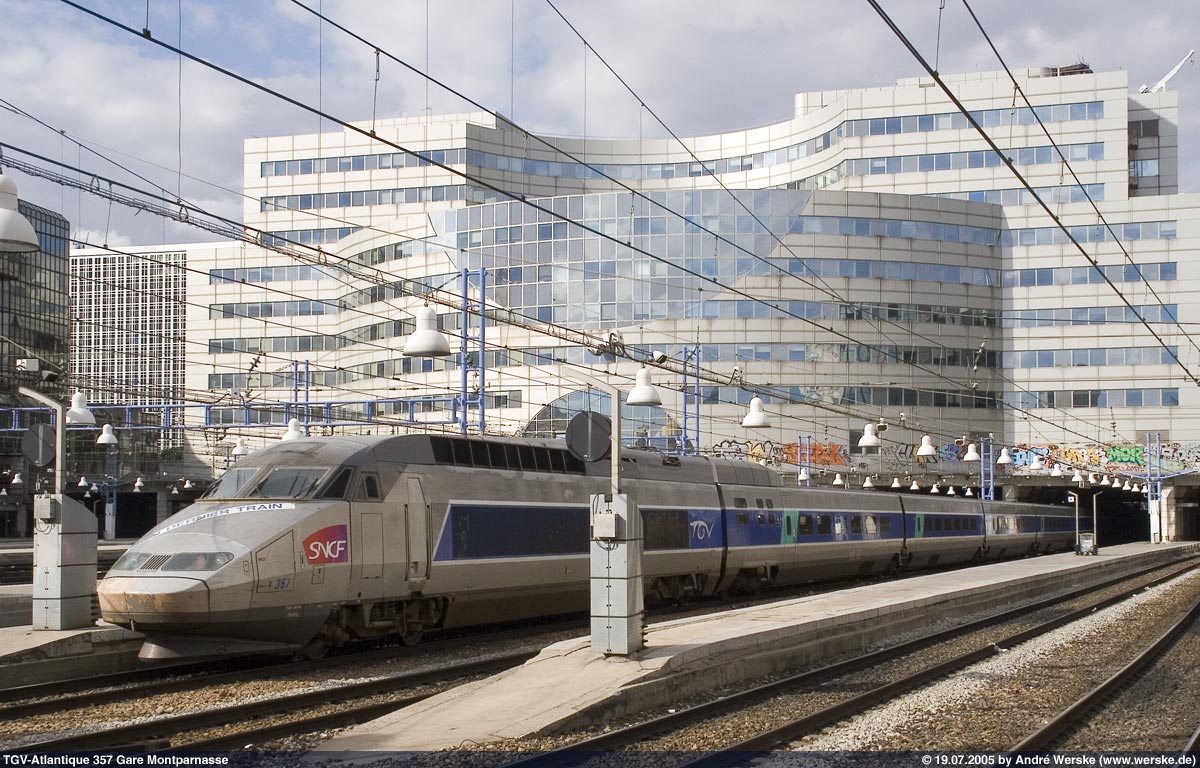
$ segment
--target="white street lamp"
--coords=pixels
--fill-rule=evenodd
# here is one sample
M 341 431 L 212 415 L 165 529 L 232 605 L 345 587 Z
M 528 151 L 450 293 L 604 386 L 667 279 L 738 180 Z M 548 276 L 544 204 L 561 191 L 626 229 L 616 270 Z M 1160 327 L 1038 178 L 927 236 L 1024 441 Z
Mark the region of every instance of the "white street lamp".
M 857 444 L 859 448 L 866 448 L 871 447 L 878 448 L 881 444 L 881 440 L 877 434 L 877 428 L 875 424 L 869 422 L 864 425 L 863 433 Z
M 1108 475 L 1104 474 L 1099 484 L 1099 485 L 1104 486 L 1110 486 L 1111 482 Z
M 12 485 L 19 485 L 24 483 L 23 479 L 20 472 L 15 472 L 10 483 Z
M 909 488 L 910 491 L 918 491 L 922 489 L 918 482 L 914 479 L 911 484 Z
M 81 476 L 77 483 L 77 487 L 86 488 L 89 486 L 89 482 L 87 480 L 85 476 Z
M 940 485 L 936 482 L 931 486 L 930 493 L 933 494 L 940 494 Z
M 968 446 L 962 460 L 965 462 L 978 462 L 982 460 L 977 448 L 976 444 L 972 443 L 967 445 Z
M 1001 450 L 1000 455 L 995 462 L 998 465 L 1009 465 L 1013 464 L 1013 460 L 1007 447 L 1003 447 Z
M 34 227 L 18 210 L 17 186 L 11 177 L 0 174 L 0 252 L 21 253 L 41 250 Z
M 931 435 L 923 435 L 921 439 L 921 443 L 916 453 L 918 457 L 930 457 L 935 456 L 937 452 L 936 448 L 933 444 Z
M 952 484 L 948 489 L 946 493 L 946 495 L 951 496 L 955 496 L 956 494 L 955 488 Z
M 103 426 L 102 431 L 95 443 L 99 445 L 118 446 L 118 440 L 114 432 L 112 425 L 108 424 Z
M 1063 477 L 1064 473 L 1061 467 L 1061 464 L 1055 463 L 1050 473 L 1050 477 Z
M 871 489 L 875 487 L 872 481 L 870 476 L 867 476 L 864 481 L 862 485 L 863 489 Z
M 304 438 L 304 433 L 300 428 L 300 424 L 299 419 L 293 418 L 289 420 L 286 433 L 280 438 L 281 442 Z
M 1071 482 L 1079 484 L 1084 482 L 1084 478 L 1080 470 L 1081 469 L 1076 468 L 1071 478 Z
M 835 486 L 844 486 L 845 482 L 841 473 L 836 473 L 834 479 L 831 483 Z
M 636 372 L 636 383 L 626 399 L 626 404 L 632 406 L 660 406 L 662 402 L 660 394 L 651 382 L 651 371 L 643 366 Z
M 756 396 L 751 399 L 749 406 L 749 411 L 743 419 L 742 424 L 742 428 L 769 428 L 771 424 L 770 420 L 763 408 L 763 402 L 760 397 Z
M 410 357 L 422 357 L 445 356 L 451 353 L 448 340 L 437 328 L 437 311 L 432 307 L 426 305 L 416 309 L 414 313 L 415 325 L 415 330 L 409 337 L 402 351 L 403 356 Z
M 1040 454 L 1035 454 L 1034 457 L 1029 466 L 1029 470 L 1040 470 L 1044 469 L 1045 465 L 1043 458 Z
M 143 478 L 139 476 L 136 480 L 134 484 L 134 492 L 141 492 L 145 485 Z
M 249 454 L 250 451 L 245 442 L 244 438 L 240 437 L 236 439 L 235 444 L 231 451 L 231 455 L 236 459 Z
M 801 468 L 798 479 L 801 482 L 809 481 L 811 478 L 811 474 L 807 466 Z
M 902 486 L 897 476 L 893 480 L 889 488 L 896 489 L 901 489 Z

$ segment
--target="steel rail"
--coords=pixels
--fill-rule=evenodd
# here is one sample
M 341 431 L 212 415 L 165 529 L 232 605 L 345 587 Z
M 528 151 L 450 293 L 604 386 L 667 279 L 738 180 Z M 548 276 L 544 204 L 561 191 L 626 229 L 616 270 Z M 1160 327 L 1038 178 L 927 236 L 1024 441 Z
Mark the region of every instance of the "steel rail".
M 1127 664 L 1103 682 L 1082 696 L 1039 729 L 1005 752 L 1005 756 L 1043 750 L 1057 738 L 1073 726 L 1083 720 L 1088 713 L 1112 693 L 1133 680 L 1175 642 L 1178 638 L 1200 615 L 1200 599 L 1189 611 Z
M 394 693 L 398 688 L 441 681 L 450 678 L 507 668 L 533 657 L 536 652 L 522 651 L 453 666 L 390 676 L 366 682 L 276 697 L 241 705 L 213 709 L 33 743 L 12 748 L 12 753 L 50 752 L 131 747 L 141 747 L 148 743 L 155 744 L 172 735 L 317 706 L 385 693 Z M 392 702 L 394 709 L 404 705 L 407 698 Z
M 1184 568 L 1177 562 L 1157 565 L 1094 585 L 876 651 L 795 675 L 677 712 L 579 741 L 567 746 L 505 764 L 505 768 L 528 768 L 564 765 L 586 754 L 627 746 L 636 742 L 739 707 L 744 707 L 804 685 L 817 683 L 838 675 L 858 671 L 944 641 L 1065 602 L 1165 568 L 1173 568 L 1171 573 L 1117 595 L 1068 613 L 912 675 L 879 687 L 841 703 L 795 720 L 675 767 L 710 768 L 744 761 L 750 753 L 760 753 L 830 723 L 871 708 L 900 693 L 994 655 L 998 646 L 1009 647 L 1050 631 L 1139 594 L 1147 588 L 1175 578 L 1184 572 L 1198 568 L 1194 556 L 1186 559 Z

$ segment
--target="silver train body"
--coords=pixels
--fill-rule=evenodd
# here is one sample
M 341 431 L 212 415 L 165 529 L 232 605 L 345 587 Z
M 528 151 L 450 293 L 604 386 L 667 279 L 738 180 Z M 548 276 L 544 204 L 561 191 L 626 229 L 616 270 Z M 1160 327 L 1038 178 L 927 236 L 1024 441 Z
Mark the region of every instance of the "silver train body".
M 259 651 L 316 653 L 332 645 L 391 634 L 414 642 L 423 631 L 587 610 L 588 600 L 589 496 L 609 490 L 609 463 L 581 463 L 554 441 L 407 434 L 403 436 L 306 438 L 277 444 L 242 459 L 197 502 L 163 522 L 133 545 L 99 585 L 102 618 L 147 633 L 142 658 L 179 658 Z M 622 490 L 635 498 L 644 520 L 644 585 L 650 601 L 677 601 L 725 592 L 750 592 L 762 587 L 1067 549 L 1075 542 L 1072 510 L 1062 507 L 890 493 L 785 487 L 774 472 L 750 462 L 629 450 L 622 453 Z

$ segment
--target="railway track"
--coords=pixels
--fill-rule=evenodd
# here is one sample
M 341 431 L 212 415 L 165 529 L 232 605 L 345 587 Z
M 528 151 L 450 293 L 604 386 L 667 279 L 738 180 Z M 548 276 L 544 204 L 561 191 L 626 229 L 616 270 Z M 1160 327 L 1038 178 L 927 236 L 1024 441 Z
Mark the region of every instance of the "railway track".
M 219 707 L 141 722 L 102 728 L 97 730 L 12 746 L 11 751 L 21 753 L 62 752 L 105 749 L 138 750 L 170 748 L 215 749 L 241 745 L 260 738 L 272 728 L 281 731 L 298 726 L 273 721 L 265 725 L 254 723 L 265 718 L 283 717 L 309 723 L 301 727 L 325 728 L 330 723 L 346 725 L 372 718 L 431 696 L 463 678 L 488 674 L 522 663 L 536 653 L 535 648 L 418 672 L 403 673 L 332 687 L 326 687 L 229 706 Z M 212 729 L 221 729 L 220 735 L 211 735 Z M 227 728 L 232 724 L 249 724 Z
M 1002 654 L 1010 648 L 1135 597 L 1148 589 L 1198 569 L 1194 562 L 1180 569 L 1179 564 L 1122 580 L 1133 584 L 1116 590 L 1111 583 L 1028 606 L 883 649 L 688 706 L 671 713 L 549 748 L 544 742 L 532 746 L 544 751 L 508 764 L 508 768 L 584 764 L 599 753 L 621 751 L 663 753 L 657 764 L 710 768 L 741 763 L 753 755 L 775 749 L 806 748 L 799 740 L 915 689 L 945 678 L 975 663 Z M 488 747 L 519 750 L 532 748 L 530 744 L 489 745 Z M 1057 616 L 1031 621 L 1033 613 L 1056 612 Z M 1100 599 L 1087 599 L 1087 594 L 1105 590 L 1112 593 Z M 1070 609 L 1054 609 L 1072 602 Z
M 1182 693 L 1172 685 L 1149 685 L 1150 691 L 1142 691 L 1129 695 L 1138 683 L 1154 673 L 1168 678 L 1176 671 L 1194 665 L 1197 652 L 1200 648 L 1200 632 L 1197 628 L 1197 620 L 1200 616 L 1200 599 L 1187 612 L 1125 665 L 1097 686 L 1081 696 L 1043 726 L 1012 747 L 1008 752 L 1030 752 L 1054 749 L 1121 750 L 1145 749 L 1148 745 L 1129 740 L 1138 738 L 1139 734 L 1127 733 L 1117 736 L 1112 729 L 1103 725 L 1095 726 L 1092 722 L 1094 715 L 1104 716 L 1098 710 L 1107 709 L 1125 713 L 1145 709 L 1160 711 L 1172 704 L 1183 705 L 1199 721 L 1193 710 L 1196 701 L 1190 697 L 1185 701 L 1174 700 Z M 1184 752 L 1195 750 L 1200 728 L 1190 735 L 1180 740 L 1179 747 Z M 1156 699 L 1168 699 L 1147 707 L 1145 703 Z

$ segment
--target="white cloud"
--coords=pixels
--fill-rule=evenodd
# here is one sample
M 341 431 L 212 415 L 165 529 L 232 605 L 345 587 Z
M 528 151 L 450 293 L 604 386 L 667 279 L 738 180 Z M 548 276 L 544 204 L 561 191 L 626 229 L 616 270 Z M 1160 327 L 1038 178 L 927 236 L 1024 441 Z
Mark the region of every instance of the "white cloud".
M 865 3 L 693 0 L 559 1 L 559 8 L 671 129 L 685 137 L 785 119 L 796 91 L 878 86 L 921 72 L 915 61 Z M 57 127 L 148 162 L 124 161 L 171 191 L 209 200 L 221 212 L 238 216 L 243 204 L 234 196 L 178 177 L 182 150 L 182 171 L 239 190 L 245 137 L 315 131 L 318 118 L 188 62 L 183 67 L 182 133 L 180 127 L 178 58 L 133 35 L 118 32 L 72 9 L 42 0 L 0 0 L 0 18 L 22 34 L 6 37 L 5 65 L 0 71 L 0 95 Z M 663 135 L 651 119 L 590 53 L 585 57 L 583 45 L 546 4 L 530 0 L 509 3 L 455 0 L 366 3 L 345 0 L 305 1 L 419 69 L 429 62 L 430 74 L 538 132 L 579 135 L 595 136 Z M 287 0 L 265 3 L 184 1 L 184 47 L 347 120 L 369 120 L 374 98 L 375 52 L 327 26 L 319 33 L 315 18 Z M 1132 87 L 1157 81 L 1199 38 L 1200 18 L 1186 0 L 1141 4 L 1068 0 L 1052 4 L 1006 6 L 978 3 L 976 9 L 1008 63 L 1015 68 L 1087 60 L 1097 69 L 1128 68 Z M 124 232 L 136 242 L 203 239 L 171 226 L 33 179 L 20 179 L 22 196 L 65 213 L 78 228 Z M 376 110 L 380 116 L 421 113 L 428 104 L 436 112 L 474 109 L 393 63 L 383 60 Z M 950 2 L 943 13 L 938 67 L 944 72 L 992 70 L 999 66 L 961 5 Z M 127 176 L 77 151 L 59 136 L 0 110 L 0 139 L 105 174 Z M 1200 190 L 1200 153 L 1187 137 L 1200 96 L 1200 69 L 1188 66 L 1170 84 L 1180 97 L 1182 188 Z M 905 0 L 885 4 L 922 53 L 934 59 L 938 20 L 936 3 Z M 154 3 L 150 23 L 154 37 L 174 42 L 180 30 L 174 3 Z M 139 30 L 145 24 L 144 5 L 95 0 L 89 4 Z

